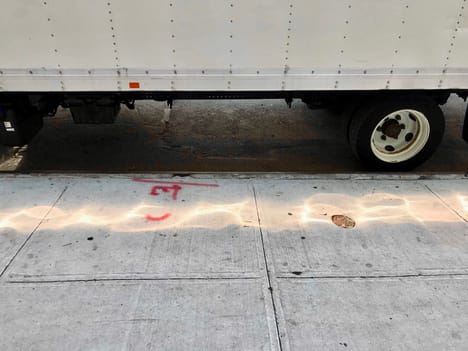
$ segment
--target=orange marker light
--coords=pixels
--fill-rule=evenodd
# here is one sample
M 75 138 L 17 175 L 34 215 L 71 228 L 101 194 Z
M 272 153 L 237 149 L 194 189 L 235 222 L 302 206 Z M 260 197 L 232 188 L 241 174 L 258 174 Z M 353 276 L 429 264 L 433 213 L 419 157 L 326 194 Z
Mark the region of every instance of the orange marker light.
M 132 89 L 139 89 L 140 87 L 140 83 L 138 82 L 130 82 L 129 84 L 129 88 Z

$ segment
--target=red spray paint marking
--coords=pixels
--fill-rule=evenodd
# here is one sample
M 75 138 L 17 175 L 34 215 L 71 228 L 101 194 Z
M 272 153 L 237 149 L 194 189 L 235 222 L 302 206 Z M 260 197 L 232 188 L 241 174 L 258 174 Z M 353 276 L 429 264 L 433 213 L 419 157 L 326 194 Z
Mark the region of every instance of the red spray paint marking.
M 149 214 L 146 215 L 146 219 L 150 221 L 163 221 L 171 217 L 171 214 L 169 213 L 167 213 L 160 217 L 155 217 Z
M 163 191 L 165 193 L 169 193 L 167 192 L 173 191 L 173 195 L 172 196 L 173 200 L 177 200 L 177 197 L 178 193 L 182 188 L 182 187 L 178 185 L 175 185 L 171 186 L 155 186 L 153 187 L 151 192 L 150 195 L 155 196 L 156 196 L 160 195 L 158 191 L 159 190 Z
M 219 185 L 217 184 L 187 183 L 183 182 L 163 181 L 145 179 L 139 178 L 135 178 L 134 181 L 137 182 L 155 184 L 159 184 L 152 187 L 150 194 L 152 196 L 158 196 L 162 193 L 167 193 L 172 192 L 172 200 L 176 201 L 179 193 L 183 188 L 183 186 L 206 187 L 219 187 Z M 168 219 L 173 215 L 170 213 L 166 213 L 161 216 L 153 216 L 149 214 L 146 215 L 146 219 L 150 221 L 163 221 Z
M 134 178 L 133 181 L 138 182 L 146 183 L 161 184 L 167 184 L 183 186 L 188 186 L 207 187 L 219 187 L 219 185 L 217 184 L 213 184 L 193 183 L 179 182 L 167 181 L 163 181 L 153 180 L 138 178 Z

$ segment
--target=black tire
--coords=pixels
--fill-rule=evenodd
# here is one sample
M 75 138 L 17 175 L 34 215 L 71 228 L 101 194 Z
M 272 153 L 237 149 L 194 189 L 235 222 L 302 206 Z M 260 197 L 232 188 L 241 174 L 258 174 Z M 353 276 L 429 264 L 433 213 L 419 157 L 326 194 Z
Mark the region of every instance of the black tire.
M 435 151 L 442 140 L 445 129 L 445 119 L 442 111 L 438 105 L 432 98 L 424 96 L 409 96 L 405 97 L 398 97 L 376 98 L 372 101 L 365 102 L 353 114 L 349 125 L 348 136 L 351 147 L 354 153 L 361 162 L 370 170 L 384 171 L 405 171 L 413 169 L 427 160 Z M 429 125 L 430 129 L 428 138 L 421 150 L 409 159 L 393 162 L 385 161 L 378 157 L 371 146 L 373 133 L 385 117 L 400 110 L 413 110 L 422 114 L 425 118 Z

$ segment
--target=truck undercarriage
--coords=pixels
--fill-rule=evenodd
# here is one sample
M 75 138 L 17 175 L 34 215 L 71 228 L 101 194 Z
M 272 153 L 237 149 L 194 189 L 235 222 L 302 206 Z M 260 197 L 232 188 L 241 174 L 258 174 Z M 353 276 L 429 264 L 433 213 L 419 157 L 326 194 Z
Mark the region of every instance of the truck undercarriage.
M 153 92 L 91 93 L 87 92 L 65 93 L 5 93 L 0 96 L 0 143 L 9 146 L 21 146 L 30 142 L 43 126 L 43 117 L 54 116 L 58 107 L 69 108 L 75 124 L 111 124 L 115 122 L 122 105 L 134 110 L 136 100 L 147 100 L 166 101 L 170 109 L 174 100 L 247 99 L 284 99 L 289 106 L 296 100 L 301 100 L 311 108 L 329 108 L 340 112 L 343 117 L 344 132 L 356 156 L 362 161 L 364 165 L 373 169 L 404 170 L 411 169 L 425 160 L 433 153 L 440 142 L 443 135 L 445 122 L 439 106 L 445 104 L 452 93 L 466 99 L 468 92 L 464 90 L 424 90 L 420 91 L 361 91 L 321 92 L 299 91 L 252 92 Z M 468 141 L 468 115 L 467 113 L 462 134 L 463 138 Z

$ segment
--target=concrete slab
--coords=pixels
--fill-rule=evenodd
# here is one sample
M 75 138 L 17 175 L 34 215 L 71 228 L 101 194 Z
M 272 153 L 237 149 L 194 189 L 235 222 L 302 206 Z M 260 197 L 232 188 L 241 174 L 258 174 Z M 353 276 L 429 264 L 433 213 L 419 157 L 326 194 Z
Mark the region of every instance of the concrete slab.
M 179 180 L 166 177 L 162 180 L 146 179 L 133 179 L 129 177 L 80 177 L 69 179 L 70 184 L 66 193 L 18 256 L 8 271 L 7 278 L 12 281 L 89 279 L 142 278 L 262 277 L 265 271 L 261 240 L 252 188 L 248 182 L 213 180 L 207 182 Z
M 268 238 L 274 270 L 279 276 L 325 277 L 330 276 L 378 276 L 464 273 L 468 272 L 468 225 L 423 184 L 417 181 L 329 180 L 315 180 L 295 181 L 268 180 L 254 181 L 262 227 Z M 332 220 L 334 215 L 346 215 L 355 221 L 355 228 L 344 229 L 334 224 Z M 449 181 L 445 186 L 450 187 L 453 181 Z M 466 181 L 459 181 L 460 186 Z
M 267 313 L 271 308 L 262 280 L 233 280 L 229 281 L 210 281 L 121 282 L 15 284 L 0 285 L 0 349 L 5 351 L 28 350 L 168 350 L 278 350 L 274 322 Z
M 33 182 L 29 177 L 27 181 L 21 177 L 2 177 L 0 184 L 0 275 L 20 248 L 51 209 L 54 203 L 65 189 L 66 182 L 59 180 L 46 177 L 35 178 Z
M 282 341 L 284 349 L 297 350 L 357 350 L 362 351 L 391 350 L 466 350 L 468 339 L 468 281 L 466 277 L 455 278 L 345 279 L 281 279 L 279 284 L 282 308 L 286 322 L 286 335 Z

